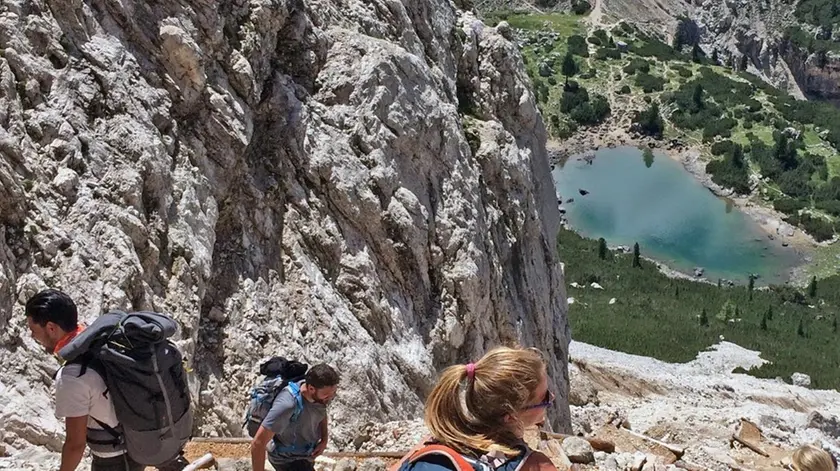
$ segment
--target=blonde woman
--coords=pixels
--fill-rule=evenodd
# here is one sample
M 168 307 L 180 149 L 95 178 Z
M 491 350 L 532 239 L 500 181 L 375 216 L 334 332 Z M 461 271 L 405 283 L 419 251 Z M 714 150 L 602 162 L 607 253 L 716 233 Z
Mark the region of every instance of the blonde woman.
M 539 351 L 534 349 L 499 347 L 485 354 L 478 362 L 448 367 L 442 374 L 426 402 L 425 421 L 432 437 L 415 448 L 391 469 L 402 471 L 557 471 L 546 455 L 529 449 L 523 440 L 525 428 L 545 421 L 546 409 L 553 404 L 554 394 L 549 390 L 545 363 Z
M 797 449 L 792 456 L 790 468 L 794 471 L 836 471 L 837 464 L 833 456 L 826 451 L 818 447 L 811 445 L 806 445 Z

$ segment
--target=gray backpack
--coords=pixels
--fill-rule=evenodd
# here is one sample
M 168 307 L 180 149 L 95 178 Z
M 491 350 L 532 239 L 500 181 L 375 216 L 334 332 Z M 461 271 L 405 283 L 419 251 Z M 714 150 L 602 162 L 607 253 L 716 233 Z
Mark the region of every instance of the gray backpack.
M 119 422 L 119 427 L 113 428 L 93 417 L 111 440 L 103 440 L 101 430 L 88 429 L 88 444 L 93 449 L 126 449 L 131 458 L 141 464 L 152 466 L 164 464 L 178 458 L 192 431 L 192 413 L 186 373 L 182 363 L 182 355 L 174 344 L 167 339 L 175 333 L 177 325 L 170 316 L 151 312 L 113 312 L 103 315 L 59 351 L 59 357 L 67 362 L 81 364 L 81 375 L 89 367 L 98 372 L 105 382 Z

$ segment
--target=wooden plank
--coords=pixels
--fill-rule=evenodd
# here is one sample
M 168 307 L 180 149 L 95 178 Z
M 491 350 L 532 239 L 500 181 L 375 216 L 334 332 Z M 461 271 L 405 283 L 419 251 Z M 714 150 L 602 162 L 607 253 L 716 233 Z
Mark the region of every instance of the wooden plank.
M 211 443 L 224 443 L 241 444 L 245 444 L 250 443 L 253 439 L 246 437 L 194 437 L 190 440 L 193 442 L 204 443 L 208 442 Z
M 685 448 L 676 445 L 663 442 L 626 428 L 625 427 L 624 431 L 630 434 L 639 438 L 643 439 L 661 446 L 667 449 L 673 453 L 678 459 L 682 457 L 685 452 Z
M 674 463 L 675 467 L 689 471 L 707 471 L 707 469 L 701 466 L 681 460 L 679 460 Z
M 398 459 L 405 455 L 409 450 L 404 451 L 382 452 L 324 452 L 323 456 L 331 458 L 359 458 L 363 459 L 370 458 L 381 458 Z M 238 444 L 249 444 L 253 439 L 246 437 L 194 437 L 191 441 L 199 443 Z
M 615 444 L 608 440 L 597 438 L 578 437 L 588 441 L 595 451 L 602 451 L 607 453 L 611 453 L 615 452 Z M 548 438 L 556 439 L 561 441 L 573 435 L 560 434 L 546 431 L 541 431 L 541 434 Z
M 733 434 L 731 438 L 732 440 L 737 442 L 748 448 L 753 451 L 765 457 L 769 457 L 769 454 L 758 446 L 749 442 L 749 441 L 741 439 L 737 434 Z

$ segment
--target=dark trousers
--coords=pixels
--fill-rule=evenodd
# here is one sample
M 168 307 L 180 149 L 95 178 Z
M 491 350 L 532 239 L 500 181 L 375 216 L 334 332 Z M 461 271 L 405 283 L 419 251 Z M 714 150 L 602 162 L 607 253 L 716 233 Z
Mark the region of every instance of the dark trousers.
M 271 463 L 276 471 L 314 471 L 314 465 L 312 461 L 303 459 L 284 463 L 280 464 Z
M 116 457 L 108 458 L 101 458 L 94 455 L 92 460 L 91 471 L 145 471 L 145 466 L 132 460 L 127 453 Z M 181 471 L 189 462 L 181 455 L 169 462 L 156 468 L 160 471 Z
M 91 471 L 144 471 L 145 467 L 131 459 L 127 453 L 119 456 L 108 458 L 102 458 L 95 455 L 92 456 L 92 460 Z

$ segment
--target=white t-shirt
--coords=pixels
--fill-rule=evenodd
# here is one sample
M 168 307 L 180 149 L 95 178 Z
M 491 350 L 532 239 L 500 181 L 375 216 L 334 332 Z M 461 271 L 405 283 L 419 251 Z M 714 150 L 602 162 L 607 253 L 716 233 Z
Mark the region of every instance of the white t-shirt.
M 81 364 L 68 364 L 60 369 L 56 377 L 55 386 L 56 417 L 60 418 L 88 416 L 87 428 L 103 429 L 92 417 L 112 427 L 116 427 L 119 423 L 111 400 L 107 395 L 107 388 L 101 376 L 91 368 L 87 368 L 84 375 L 80 376 Z M 105 458 L 122 455 L 124 451 L 93 454 Z

